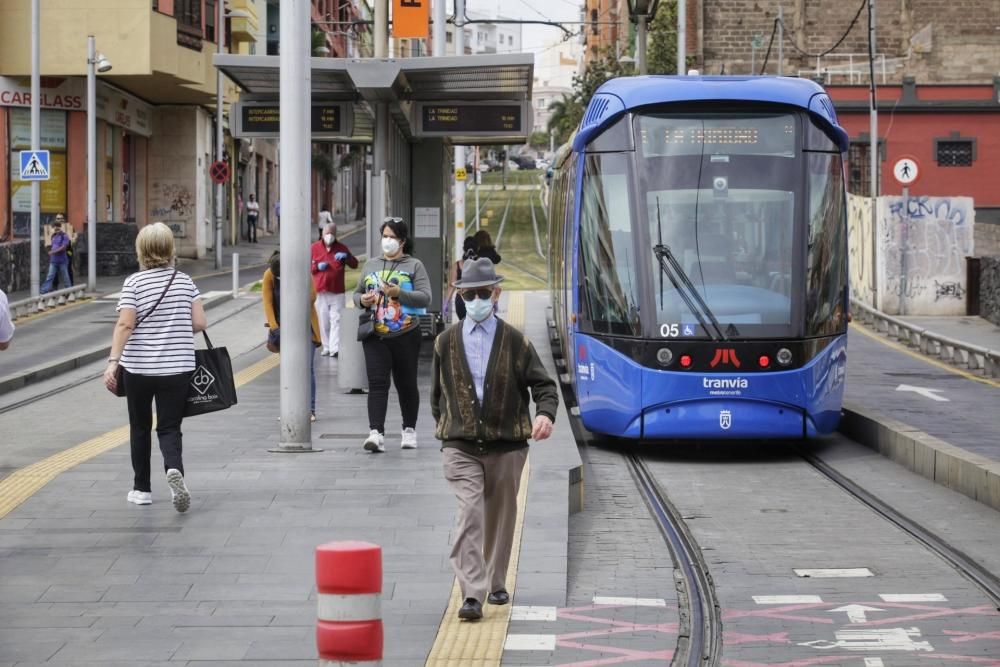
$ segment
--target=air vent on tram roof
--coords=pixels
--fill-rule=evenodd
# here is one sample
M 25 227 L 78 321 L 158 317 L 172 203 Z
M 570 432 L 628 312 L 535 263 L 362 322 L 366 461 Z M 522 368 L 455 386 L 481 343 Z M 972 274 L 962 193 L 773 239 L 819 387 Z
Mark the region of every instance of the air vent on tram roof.
M 618 95 L 598 93 L 592 97 L 580 126 L 580 130 L 574 141 L 574 149 L 579 150 L 588 142 L 595 132 L 599 131 L 612 118 L 625 111 L 625 105 Z

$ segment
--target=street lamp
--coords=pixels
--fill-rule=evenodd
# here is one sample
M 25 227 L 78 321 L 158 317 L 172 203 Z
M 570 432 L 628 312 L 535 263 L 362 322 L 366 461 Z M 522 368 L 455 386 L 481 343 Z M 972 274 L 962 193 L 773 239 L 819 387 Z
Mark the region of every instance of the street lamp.
M 96 228 L 97 206 L 96 181 L 96 72 L 104 73 L 111 70 L 112 66 L 105 56 L 96 51 L 96 41 L 94 35 L 88 36 L 87 81 L 87 216 L 88 272 L 87 285 L 90 292 L 96 292 Z

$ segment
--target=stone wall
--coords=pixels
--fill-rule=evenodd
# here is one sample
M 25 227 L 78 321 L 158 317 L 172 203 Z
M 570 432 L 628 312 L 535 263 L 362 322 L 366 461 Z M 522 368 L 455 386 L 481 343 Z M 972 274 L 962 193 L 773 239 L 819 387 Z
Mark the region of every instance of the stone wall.
M 978 209 L 976 213 L 975 238 L 974 245 L 977 256 L 983 257 L 992 256 L 1000 256 L 1000 224 L 982 220 Z
M 982 257 L 980 263 L 980 315 L 995 324 L 1000 325 L 1000 255 L 990 257 Z
M 887 79 L 888 83 L 899 83 L 904 75 L 915 76 L 919 83 L 990 82 L 996 73 L 996 64 L 1000 59 L 1000 35 L 995 28 L 1000 22 L 1000 5 L 994 0 L 901 0 L 891 4 L 879 3 L 876 13 L 876 52 L 888 58 Z M 763 43 L 756 53 L 755 69 L 760 72 L 780 3 L 783 7 L 785 32 L 783 74 L 795 76 L 802 70 L 816 70 L 816 59 L 802 54 L 822 52 L 832 47 L 847 29 L 862 3 L 858 0 L 835 2 L 824 0 L 720 0 L 698 4 L 702 8 L 700 33 L 704 43 L 697 57 L 703 72 L 715 74 L 724 66 L 726 74 L 748 74 L 751 68 L 752 37 L 759 35 Z M 848 60 L 837 55 L 854 54 L 854 69 L 867 81 L 867 12 L 863 8 L 858 19 L 844 41 L 831 56 L 821 60 L 820 69 L 833 71 L 848 64 Z M 776 35 L 768 61 L 767 74 L 777 73 L 778 41 Z M 848 83 L 846 76 L 827 79 L 832 83 Z M 695 50 L 696 40 L 691 39 L 691 50 Z

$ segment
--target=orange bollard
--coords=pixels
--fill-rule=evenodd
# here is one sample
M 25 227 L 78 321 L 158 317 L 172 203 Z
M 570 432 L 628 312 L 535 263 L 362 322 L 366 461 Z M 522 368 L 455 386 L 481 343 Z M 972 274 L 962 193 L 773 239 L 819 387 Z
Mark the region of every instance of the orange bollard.
M 338 667 L 344 663 L 380 667 L 383 655 L 383 628 L 381 616 L 382 563 L 380 546 L 362 541 L 328 542 L 316 548 L 316 573 L 318 609 L 317 640 L 320 667 Z

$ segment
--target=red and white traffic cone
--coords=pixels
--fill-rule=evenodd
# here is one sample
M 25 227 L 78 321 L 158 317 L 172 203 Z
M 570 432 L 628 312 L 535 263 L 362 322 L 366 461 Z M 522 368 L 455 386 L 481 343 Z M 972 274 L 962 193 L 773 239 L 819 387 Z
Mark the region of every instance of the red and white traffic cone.
M 362 541 L 344 541 L 323 544 L 316 548 L 316 576 L 318 605 L 317 644 L 320 667 L 339 667 L 346 664 L 381 667 L 383 654 L 383 626 L 381 618 L 382 567 L 380 546 Z

